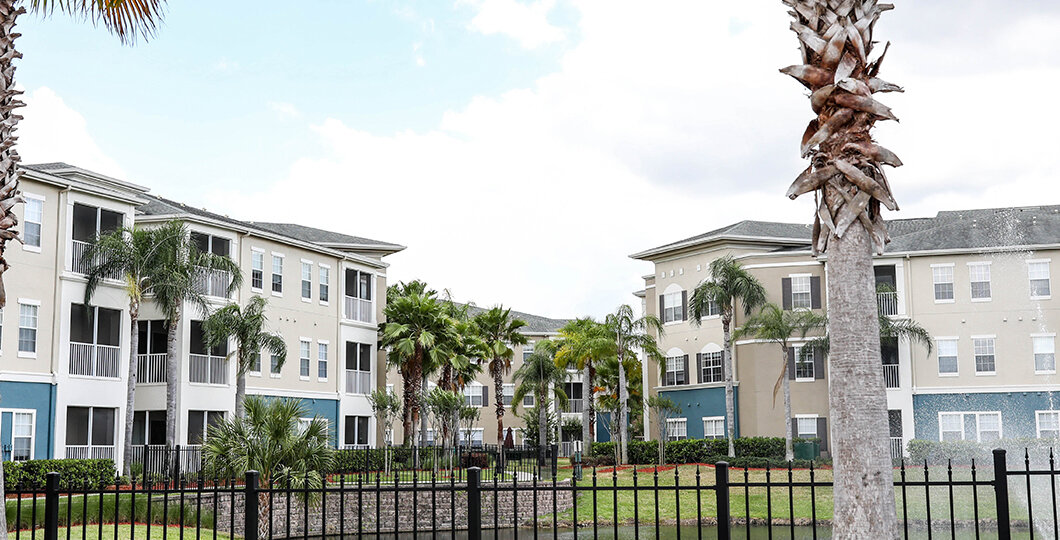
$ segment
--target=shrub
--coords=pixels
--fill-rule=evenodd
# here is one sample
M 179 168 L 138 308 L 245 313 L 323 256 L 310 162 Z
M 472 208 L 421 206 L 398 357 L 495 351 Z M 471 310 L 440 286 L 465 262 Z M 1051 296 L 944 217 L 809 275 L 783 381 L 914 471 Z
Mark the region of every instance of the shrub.
M 735 439 L 734 444 L 736 457 L 783 458 L 785 454 L 785 441 L 783 437 L 746 437 Z
M 115 483 L 117 472 L 113 461 L 108 459 L 97 460 L 83 459 L 56 459 L 52 460 L 35 460 L 20 462 L 9 462 L 4 464 L 4 490 L 12 491 L 19 487 L 24 490 L 44 490 L 47 472 L 58 472 L 60 476 L 60 487 L 64 489 L 101 489 Z
M 667 463 L 675 464 L 692 463 L 699 463 L 707 461 L 709 440 L 686 439 L 686 440 L 672 441 L 666 442 L 666 451 Z
M 630 441 L 627 448 L 629 454 L 628 459 L 629 463 L 636 464 L 654 464 L 658 463 L 658 443 L 655 441 Z
M 606 457 L 614 458 L 615 452 L 615 442 L 595 442 L 591 444 L 590 455 L 595 458 Z

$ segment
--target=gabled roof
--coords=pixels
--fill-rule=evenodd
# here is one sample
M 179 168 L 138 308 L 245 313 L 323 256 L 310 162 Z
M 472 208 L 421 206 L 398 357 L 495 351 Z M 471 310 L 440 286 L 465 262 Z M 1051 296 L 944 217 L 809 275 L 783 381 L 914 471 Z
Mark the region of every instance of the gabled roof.
M 555 319 L 512 310 L 511 316 L 522 320 L 528 324 L 524 328 L 524 333 L 537 334 L 551 334 L 558 333 L 560 329 L 570 321 L 570 319 Z M 488 310 L 490 308 L 484 308 L 470 304 L 469 309 L 469 313 L 473 316 Z
M 145 187 L 61 162 L 51 163 L 20 165 L 24 172 L 36 180 L 84 191 L 123 201 L 137 204 L 142 203 L 142 197 L 149 190 Z
M 704 233 L 630 255 L 631 258 L 649 260 L 655 256 L 687 247 L 725 240 L 748 241 L 772 245 L 776 247 L 792 245 L 809 245 L 812 232 L 810 225 L 747 220 L 729 225 Z
M 389 254 L 404 250 L 406 247 L 402 245 L 345 234 L 292 223 L 254 222 L 247 222 L 252 225 L 262 229 L 271 231 L 277 234 L 303 239 L 318 244 L 339 249 L 351 249 L 383 252 Z

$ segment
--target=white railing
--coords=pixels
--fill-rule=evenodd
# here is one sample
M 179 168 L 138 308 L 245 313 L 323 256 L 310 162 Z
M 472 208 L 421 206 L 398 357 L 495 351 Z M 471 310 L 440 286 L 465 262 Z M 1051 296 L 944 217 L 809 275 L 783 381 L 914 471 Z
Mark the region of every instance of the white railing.
M 67 445 L 65 449 L 65 457 L 68 459 L 109 459 L 113 460 L 115 457 L 115 446 L 83 445 Z
M 373 322 L 374 316 L 373 304 L 371 300 L 367 300 L 346 296 L 344 298 L 344 315 L 346 319 L 369 323 Z
M 581 399 L 569 399 L 567 402 L 567 406 L 566 413 L 582 413 L 584 409 L 584 401 Z
M 891 389 L 899 388 L 900 386 L 899 368 L 898 364 L 883 364 L 883 369 L 886 388 Z
M 69 365 L 69 374 L 74 375 L 114 378 L 118 378 L 120 359 L 120 348 L 116 346 L 99 345 L 71 342 L 70 346 Z
M 367 394 L 371 393 L 371 373 L 364 371 L 346 369 L 346 393 L 353 394 Z
M 167 380 L 167 366 L 168 354 L 164 353 L 158 353 L 154 354 L 139 354 L 137 357 L 138 362 L 137 367 L 137 384 L 165 383 Z
M 190 354 L 190 383 L 214 384 L 221 385 L 228 384 L 228 360 L 226 357 L 202 355 Z
M 904 448 L 903 441 L 901 437 L 890 437 L 890 451 L 892 459 L 899 460 L 903 458 L 904 452 Z
M 877 292 L 877 296 L 878 308 L 883 315 L 889 316 L 898 315 L 898 299 L 897 292 L 891 291 L 886 292 Z
M 228 298 L 228 288 L 231 281 L 231 273 L 221 270 L 213 270 L 201 269 L 195 278 L 193 285 L 195 291 L 200 294 L 207 296 L 221 298 Z
M 370 445 L 345 444 L 342 444 L 340 450 L 365 450 L 370 449 Z
M 87 275 L 91 272 L 92 268 L 98 264 L 99 260 L 89 261 L 85 261 L 84 257 L 91 247 L 91 243 L 77 240 L 71 240 L 71 271 L 81 274 Z M 116 280 L 121 279 L 121 274 L 117 272 L 112 272 L 104 274 L 103 278 Z

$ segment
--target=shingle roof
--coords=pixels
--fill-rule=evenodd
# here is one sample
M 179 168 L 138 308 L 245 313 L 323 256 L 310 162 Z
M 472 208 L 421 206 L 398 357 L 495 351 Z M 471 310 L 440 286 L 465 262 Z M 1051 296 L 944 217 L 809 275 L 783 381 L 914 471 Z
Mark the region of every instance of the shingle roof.
M 369 239 L 292 223 L 252 222 L 247 222 L 252 225 L 278 234 L 299 238 L 318 244 L 330 246 L 352 246 L 389 251 L 399 251 L 405 249 L 405 246 L 377 240 Z
M 525 333 L 539 334 L 552 333 L 556 333 L 566 324 L 571 320 L 567 319 L 555 319 L 512 310 L 511 313 L 512 317 L 520 319 L 528 324 L 524 328 Z M 489 309 L 471 305 L 469 311 L 471 315 L 476 315 Z
M 745 220 L 674 242 L 633 254 L 631 258 L 644 258 L 686 246 L 704 243 L 715 240 L 739 238 L 744 239 L 771 239 L 775 241 L 794 242 L 809 244 L 812 231 L 810 225 L 749 220 Z

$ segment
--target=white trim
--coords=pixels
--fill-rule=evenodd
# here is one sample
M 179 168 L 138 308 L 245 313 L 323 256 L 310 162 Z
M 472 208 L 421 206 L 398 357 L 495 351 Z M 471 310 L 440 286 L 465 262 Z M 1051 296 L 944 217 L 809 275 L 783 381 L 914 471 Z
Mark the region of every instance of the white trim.
M 952 268 L 955 267 L 955 263 L 937 263 L 933 264 L 929 264 L 930 268 L 943 267 L 948 267 Z
M 31 460 L 35 459 L 35 453 L 37 434 L 37 428 L 36 424 L 37 418 L 37 409 L 10 408 L 0 408 L 0 414 L 5 413 L 12 413 L 10 436 L 11 434 L 11 458 L 9 462 L 14 462 L 15 419 L 14 414 L 30 414 L 32 419 L 30 424 L 31 430 L 29 455 L 28 459 Z
M 968 336 L 972 339 L 994 339 L 998 338 L 996 334 L 984 334 L 982 335 L 974 335 Z M 955 339 L 957 338 L 952 338 Z
M 1008 385 L 1001 387 L 996 385 L 982 386 L 957 386 L 935 387 L 915 387 L 912 393 L 916 395 L 945 394 L 991 394 L 1008 393 L 1031 392 L 1055 392 L 1060 391 L 1060 384 L 1043 384 L 1041 385 Z
M 1042 258 L 1038 259 L 1026 259 L 1024 262 L 1028 264 L 1035 263 L 1047 263 L 1051 262 L 1051 258 Z
M 21 242 L 24 251 L 35 253 L 41 253 L 42 251 L 44 236 L 44 204 L 46 201 L 46 196 L 27 192 L 21 192 L 22 195 L 27 201 L 31 199 L 41 202 L 42 212 L 40 225 L 41 229 L 41 239 L 40 237 L 41 246 L 32 246 Z M 22 219 L 23 223 L 28 223 L 29 221 L 26 217 L 26 208 L 24 202 Z
M 1057 334 L 1054 332 L 1046 332 L 1044 333 L 1031 333 L 1030 332 L 1029 337 L 1056 337 Z
M 764 263 L 743 265 L 743 269 L 747 269 L 771 268 L 786 267 L 813 266 L 822 266 L 823 263 L 815 261 L 796 261 L 798 262 L 776 263 Z
M 771 344 L 776 343 L 770 340 L 760 339 L 749 339 L 732 342 L 735 345 L 764 344 Z M 788 339 L 789 343 L 803 343 L 811 341 L 821 336 L 809 336 L 804 338 L 797 338 L 799 337 Z
M 42 306 L 41 301 L 37 300 L 22 298 L 18 298 L 17 301 L 18 304 L 34 305 L 39 307 Z
M 1058 425 L 1060 425 L 1060 410 L 1035 410 L 1035 416 L 1036 438 L 1042 438 L 1041 434 L 1040 417 L 1042 413 L 1046 413 L 1053 414 L 1058 416 Z
M 788 274 L 787 278 L 788 277 L 790 278 L 799 277 L 813 277 L 813 273 L 800 273 L 796 274 Z
M 326 398 L 330 399 L 337 398 L 341 398 L 341 394 L 337 392 L 328 392 L 308 390 L 294 390 L 275 388 L 251 387 L 248 386 L 246 390 L 248 395 L 252 394 L 257 395 L 273 395 L 279 397 L 308 398 L 310 399 L 321 398 Z

